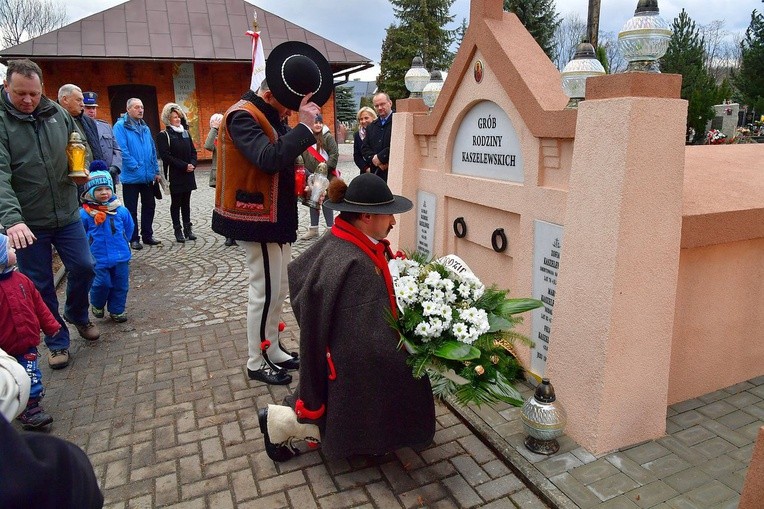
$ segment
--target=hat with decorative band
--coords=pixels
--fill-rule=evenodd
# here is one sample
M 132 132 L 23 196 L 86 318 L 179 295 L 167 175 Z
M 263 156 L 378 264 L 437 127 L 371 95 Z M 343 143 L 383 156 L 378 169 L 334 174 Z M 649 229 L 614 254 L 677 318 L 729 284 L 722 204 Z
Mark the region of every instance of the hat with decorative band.
M 297 41 L 287 41 L 273 48 L 267 58 L 265 71 L 267 84 L 275 99 L 285 107 L 293 111 L 298 111 L 301 102 L 307 94 L 313 93 L 310 100 L 320 106 L 328 100 L 334 88 L 332 68 L 322 53 L 313 47 L 305 43 Z

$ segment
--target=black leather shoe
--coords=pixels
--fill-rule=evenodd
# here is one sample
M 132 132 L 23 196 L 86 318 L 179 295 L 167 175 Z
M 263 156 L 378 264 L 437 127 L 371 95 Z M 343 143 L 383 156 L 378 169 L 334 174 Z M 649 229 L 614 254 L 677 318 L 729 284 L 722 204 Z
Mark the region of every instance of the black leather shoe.
M 236 241 L 232 238 L 228 238 L 228 236 L 223 244 L 227 247 L 236 246 L 238 245 Z
M 130 245 L 133 250 L 139 250 L 143 249 L 143 245 L 138 241 L 132 241 Z
M 258 409 L 258 418 L 259 426 L 264 438 L 265 448 L 268 457 L 275 462 L 283 462 L 288 460 L 295 456 L 298 453 L 287 446 L 278 446 L 272 443 L 270 440 L 267 428 L 267 420 L 268 408 Z
M 151 237 L 152 238 L 144 239 L 144 244 L 152 246 L 161 244 L 161 241 L 159 241 Z
M 282 362 L 274 363 L 278 366 L 284 369 L 289 370 L 299 370 L 300 362 L 299 357 L 292 357 L 292 358 Z
M 272 371 L 268 369 L 253 370 L 247 369 L 248 379 L 264 382 L 264 383 L 272 385 L 287 385 L 292 382 L 292 376 L 287 373 L 285 368 L 278 371 Z

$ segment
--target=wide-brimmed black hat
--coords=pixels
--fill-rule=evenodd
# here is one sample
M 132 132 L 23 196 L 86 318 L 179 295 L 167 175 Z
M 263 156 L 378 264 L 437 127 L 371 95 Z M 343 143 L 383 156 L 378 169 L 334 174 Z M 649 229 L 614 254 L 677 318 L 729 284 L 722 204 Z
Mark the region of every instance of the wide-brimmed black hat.
M 370 173 L 364 173 L 354 178 L 348 186 L 342 201 L 336 202 L 327 199 L 323 202 L 323 206 L 332 210 L 362 213 L 379 214 L 395 214 L 405 212 L 411 209 L 413 205 L 411 201 L 403 196 L 393 195 L 385 181 L 377 175 Z
M 266 80 L 271 91 L 276 100 L 290 110 L 297 111 L 304 96 L 312 91 L 313 95 L 310 100 L 320 106 L 326 102 L 332 93 L 334 85 L 331 67 L 325 57 L 315 48 L 305 43 L 297 41 L 289 41 L 278 45 L 272 49 L 266 61 Z

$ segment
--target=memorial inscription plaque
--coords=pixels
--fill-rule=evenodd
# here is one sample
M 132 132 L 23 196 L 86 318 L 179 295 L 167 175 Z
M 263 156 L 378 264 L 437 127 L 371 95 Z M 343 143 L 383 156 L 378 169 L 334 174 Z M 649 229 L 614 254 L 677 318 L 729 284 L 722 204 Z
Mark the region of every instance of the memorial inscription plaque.
M 562 243 L 563 230 L 562 226 L 542 221 L 536 219 L 534 226 L 533 298 L 541 300 L 544 306 L 532 311 L 532 331 L 531 338 L 535 344 L 531 351 L 531 372 L 541 377 L 545 376 L 545 371 L 550 338 L 553 312 Z
M 429 257 L 433 256 L 434 242 L 434 231 L 436 216 L 436 196 L 430 192 L 420 191 L 417 194 L 417 207 L 416 250 L 421 253 Z
M 474 176 L 514 182 L 524 182 L 523 159 L 516 131 L 508 115 L 493 101 L 483 101 L 476 104 L 463 118 L 457 130 L 452 157 L 452 172 L 456 174 Z

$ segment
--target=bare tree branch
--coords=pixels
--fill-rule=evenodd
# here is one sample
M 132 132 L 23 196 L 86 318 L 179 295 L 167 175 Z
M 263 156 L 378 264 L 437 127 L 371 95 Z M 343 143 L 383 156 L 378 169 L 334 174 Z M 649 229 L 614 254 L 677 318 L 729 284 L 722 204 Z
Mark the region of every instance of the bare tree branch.
M 64 26 L 68 20 L 65 3 L 61 0 L 0 0 L 0 40 L 4 48 L 16 45 L 27 40 Z
M 578 13 L 568 13 L 562 20 L 554 34 L 553 45 L 555 48 L 555 64 L 561 71 L 567 63 L 573 58 L 576 48 L 586 34 L 587 26 Z

